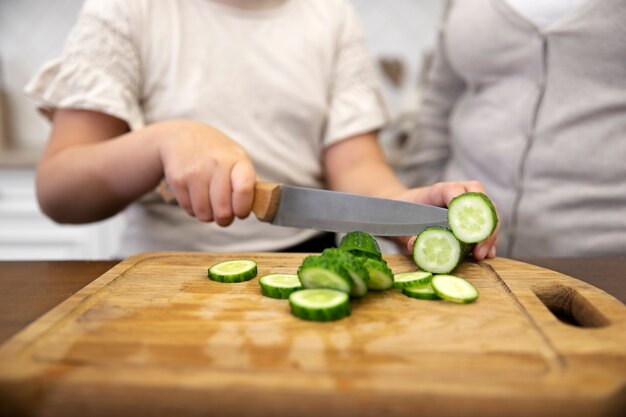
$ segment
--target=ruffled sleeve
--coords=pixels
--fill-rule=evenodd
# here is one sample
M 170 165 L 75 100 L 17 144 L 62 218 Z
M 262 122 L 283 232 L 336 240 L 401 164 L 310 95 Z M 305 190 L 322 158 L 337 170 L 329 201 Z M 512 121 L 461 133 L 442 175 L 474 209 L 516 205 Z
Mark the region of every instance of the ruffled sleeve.
M 324 146 L 329 146 L 341 140 L 360 134 L 380 129 L 390 120 L 382 93 L 381 87 L 375 71 L 373 63 L 366 44 L 365 34 L 360 20 L 356 12 L 349 3 L 345 1 L 345 14 L 339 39 L 338 50 L 333 71 L 332 82 L 330 94 L 330 109 L 324 142 Z
M 141 107 L 142 75 L 140 54 L 131 32 L 131 22 L 129 11 L 122 0 L 91 0 L 86 2 L 76 24 L 68 37 L 62 56 L 45 64 L 41 71 L 26 85 L 25 92 L 36 100 L 40 111 L 50 118 L 56 109 L 69 108 L 98 111 L 126 121 L 132 130 L 144 127 L 144 119 Z

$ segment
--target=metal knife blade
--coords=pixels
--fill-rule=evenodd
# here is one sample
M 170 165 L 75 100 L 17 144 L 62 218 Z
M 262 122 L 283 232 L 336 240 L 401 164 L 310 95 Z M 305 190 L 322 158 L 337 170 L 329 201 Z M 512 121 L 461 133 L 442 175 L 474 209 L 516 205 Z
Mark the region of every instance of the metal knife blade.
M 447 226 L 447 209 L 431 206 L 395 200 L 315 189 L 273 184 L 272 186 L 280 188 L 273 198 L 275 204 L 278 198 L 278 208 L 263 219 L 255 208 L 256 216 L 275 225 L 291 227 L 306 228 L 336 232 L 348 232 L 358 230 L 381 236 L 403 236 L 417 234 L 427 226 Z

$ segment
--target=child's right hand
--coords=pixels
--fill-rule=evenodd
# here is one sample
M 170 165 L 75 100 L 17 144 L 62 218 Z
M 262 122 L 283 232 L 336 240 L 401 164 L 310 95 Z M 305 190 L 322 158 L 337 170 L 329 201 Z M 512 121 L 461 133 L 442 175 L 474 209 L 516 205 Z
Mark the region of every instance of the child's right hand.
M 255 169 L 246 151 L 234 141 L 216 129 L 198 122 L 182 120 L 163 122 L 165 135 L 161 139 L 159 151 L 165 178 L 179 205 L 191 215 L 205 222 L 213 221 L 222 226 L 230 225 L 235 217 L 244 218 L 251 214 L 256 178 Z

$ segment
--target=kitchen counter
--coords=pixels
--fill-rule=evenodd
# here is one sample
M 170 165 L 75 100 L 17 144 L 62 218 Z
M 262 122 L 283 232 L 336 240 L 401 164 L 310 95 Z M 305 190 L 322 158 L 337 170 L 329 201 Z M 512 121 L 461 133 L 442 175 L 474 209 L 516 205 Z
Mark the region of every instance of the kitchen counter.
M 0 263 L 0 337 L 0 345 L 36 319 L 117 264 L 117 261 L 6 261 Z M 557 271 L 589 283 L 605 291 L 626 304 L 626 257 L 611 257 L 609 258 L 563 258 L 525 259 L 526 262 Z

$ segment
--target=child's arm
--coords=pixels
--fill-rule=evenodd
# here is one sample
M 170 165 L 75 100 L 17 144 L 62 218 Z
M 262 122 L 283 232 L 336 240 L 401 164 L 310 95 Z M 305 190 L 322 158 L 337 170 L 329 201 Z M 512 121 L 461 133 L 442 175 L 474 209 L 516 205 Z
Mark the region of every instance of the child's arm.
M 58 110 L 54 116 L 52 133 L 46 150 L 39 164 L 37 174 L 37 195 L 42 210 L 54 220 L 64 223 L 84 223 L 104 219 L 117 213 L 129 204 L 157 186 L 164 176 L 181 206 L 190 214 L 203 221 L 215 221 L 222 226 L 232 222 L 234 216 L 241 218 L 248 216 L 251 210 L 256 172 L 245 150 L 217 130 L 198 122 L 182 120 L 163 121 L 131 133 L 123 120 L 97 112 L 78 110 Z
M 445 207 L 456 196 L 468 191 L 486 192 L 480 182 L 457 182 L 439 183 L 428 187 L 409 189 L 403 186 L 387 163 L 374 133 L 369 133 L 347 139 L 330 146 L 326 151 L 324 157 L 326 180 L 329 187 L 334 190 L 399 199 L 420 203 Z M 475 247 L 473 254 L 478 259 L 495 256 L 495 246 L 497 235 L 497 230 L 490 238 Z M 414 240 L 404 239 L 411 249 Z

